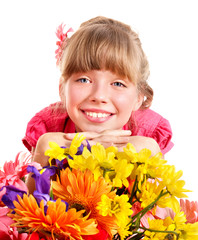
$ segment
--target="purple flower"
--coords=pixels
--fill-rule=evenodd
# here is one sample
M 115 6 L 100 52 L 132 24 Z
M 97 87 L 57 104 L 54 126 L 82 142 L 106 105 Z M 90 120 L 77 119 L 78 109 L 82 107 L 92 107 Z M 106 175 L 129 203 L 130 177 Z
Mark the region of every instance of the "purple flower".
M 57 168 L 61 170 L 67 168 L 69 166 L 68 163 L 67 159 L 66 158 L 62 160 L 61 161 L 57 159 L 55 159 L 56 163 L 56 166 L 59 167 Z M 68 157 L 70 157 L 69 155 Z
M 84 146 L 85 145 L 81 144 L 80 147 L 79 147 L 77 152 L 76 155 L 82 155 Z M 87 148 L 91 153 L 91 147 L 88 141 L 89 140 L 86 140 L 87 144 Z
M 49 194 L 47 194 L 41 193 L 36 190 L 33 192 L 33 195 L 39 204 L 41 204 L 39 203 L 43 200 L 44 201 L 44 205 L 46 205 L 48 201 L 52 200 L 51 199 Z
M 50 177 L 54 175 L 56 171 L 56 167 L 55 166 L 47 167 L 42 169 L 41 172 L 37 170 L 34 166 L 28 166 L 27 169 L 28 172 L 32 172 L 33 174 L 32 176 L 35 180 L 36 189 L 33 194 L 37 200 L 39 204 L 41 200 L 44 200 L 44 204 L 45 203 L 50 200 L 49 191 L 50 193 Z
M 2 188 L 6 188 L 6 192 L 2 197 L 2 199 L 1 199 L 3 203 L 11 209 L 14 209 L 15 207 L 13 203 L 13 201 L 18 201 L 17 195 L 19 195 L 22 199 L 23 195 L 23 194 L 27 194 L 27 192 L 19 189 L 11 185 L 7 186 L 5 186 L 0 189 L 0 191 L 4 189 Z
M 82 143 L 79 148 L 78 146 L 78 150 L 76 154 L 77 155 L 81 155 L 83 151 L 84 145 Z

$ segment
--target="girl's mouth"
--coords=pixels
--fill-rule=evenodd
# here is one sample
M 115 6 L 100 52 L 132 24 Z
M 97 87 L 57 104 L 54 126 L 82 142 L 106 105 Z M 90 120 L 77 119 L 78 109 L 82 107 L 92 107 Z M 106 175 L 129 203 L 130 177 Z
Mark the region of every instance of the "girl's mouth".
M 97 110 L 97 111 L 92 110 L 94 111 L 90 111 L 82 110 L 82 112 L 89 121 L 93 122 L 97 122 L 99 123 L 107 121 L 107 120 L 112 116 L 114 115 L 112 113 L 104 112 L 105 111 L 101 112 Z
M 89 116 L 96 118 L 105 118 L 111 115 L 111 114 L 104 113 L 100 113 L 99 111 L 99 113 L 95 112 L 85 112 L 86 115 Z

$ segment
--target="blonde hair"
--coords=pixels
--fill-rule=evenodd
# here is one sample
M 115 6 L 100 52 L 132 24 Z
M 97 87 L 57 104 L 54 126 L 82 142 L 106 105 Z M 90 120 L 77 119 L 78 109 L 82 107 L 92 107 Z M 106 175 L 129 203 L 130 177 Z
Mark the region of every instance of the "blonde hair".
M 144 100 L 140 109 L 144 109 L 150 107 L 153 97 L 153 89 L 148 85 L 147 80 L 150 73 L 149 70 L 149 65 L 146 57 L 143 51 L 139 37 L 128 25 L 115 20 L 103 17 L 97 17 L 81 24 L 80 28 L 68 39 L 60 63 L 60 68 L 62 75 L 60 87 L 60 96 L 62 92 L 61 88 L 63 84 L 72 74 L 80 72 L 86 72 L 92 70 L 99 70 L 103 69 L 112 71 L 122 77 L 126 77 L 136 85 L 139 92 L 144 96 Z

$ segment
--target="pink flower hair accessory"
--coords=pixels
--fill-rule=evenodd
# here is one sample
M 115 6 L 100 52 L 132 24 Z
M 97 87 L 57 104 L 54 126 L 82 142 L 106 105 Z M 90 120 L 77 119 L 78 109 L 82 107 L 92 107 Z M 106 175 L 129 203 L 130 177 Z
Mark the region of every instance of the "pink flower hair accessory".
M 74 32 L 75 31 L 71 28 L 70 28 L 65 32 L 67 33 L 64 33 L 64 29 L 66 25 L 62 23 L 63 24 L 59 25 L 56 31 L 56 35 L 59 40 L 59 41 L 56 42 L 56 44 L 58 47 L 55 52 L 55 58 L 57 59 L 56 64 L 58 66 L 61 60 L 63 51 L 67 43 L 67 41 L 69 37 L 68 38 L 68 33 Z

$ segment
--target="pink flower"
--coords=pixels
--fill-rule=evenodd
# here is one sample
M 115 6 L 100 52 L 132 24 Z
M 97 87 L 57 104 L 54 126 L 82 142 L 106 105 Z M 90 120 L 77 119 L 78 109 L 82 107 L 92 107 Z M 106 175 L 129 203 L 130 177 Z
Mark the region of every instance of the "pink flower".
M 63 22 L 61 25 L 59 25 L 56 31 L 56 35 L 59 40 L 59 41 L 56 42 L 56 44 L 58 47 L 56 51 L 55 52 L 55 57 L 57 60 L 56 65 L 58 66 L 61 60 L 62 55 L 64 48 L 65 48 L 68 36 L 69 31 L 70 32 L 73 32 L 73 29 L 72 28 L 68 28 L 70 29 L 65 32 L 67 33 L 63 33 L 65 26 L 64 24 L 63 26 Z
M 11 228 L 10 225 L 15 222 L 10 218 L 7 215 L 7 214 L 10 210 L 6 207 L 0 207 L 0 239 L 9 240 L 27 240 L 28 238 L 27 239 L 28 234 L 24 233 L 20 235 L 16 229 L 17 228 Z
M 31 159 L 32 155 L 30 153 L 22 152 L 21 152 L 17 154 L 17 155 L 14 162 L 13 161 L 5 162 L 4 167 L 3 165 L 3 170 L 4 171 L 0 170 L 0 188 L 4 187 L 2 186 L 12 185 L 22 190 L 26 191 L 28 190 L 26 185 L 22 179 L 26 175 L 28 174 L 26 168 L 27 170 L 27 166 L 30 165 L 34 166 L 38 169 L 42 168 L 41 167 L 40 164 L 33 162 L 35 163 L 31 163 Z M 0 202 L 2 197 L 5 193 L 5 189 L 4 188 L 1 192 L 0 190 Z
M 0 235 L 0 239 L 7 240 L 29 240 L 29 237 L 27 233 L 19 233 L 16 228 L 10 228 L 5 231 L 3 231 L 5 230 L 1 228 L 3 226 L 0 226 Z
M 0 207 L 0 225 L 3 225 L 7 227 L 11 225 L 14 221 L 9 217 L 8 218 L 7 213 L 9 213 L 10 209 L 6 207 Z M 0 232 L 2 228 L 0 226 Z
M 6 207 L 0 207 L 0 239 L 5 240 L 40 240 L 39 236 L 37 233 L 32 233 L 34 234 L 29 235 L 26 233 L 20 233 L 20 235 L 15 227 L 10 227 L 11 224 L 15 222 L 9 217 L 7 215 L 10 211 L 10 209 Z M 43 237 L 41 240 L 44 240 Z
M 184 200 L 185 199 L 180 199 L 180 203 L 181 209 L 185 214 L 186 215 L 187 223 L 193 223 L 198 222 L 198 202 L 194 201 Z

